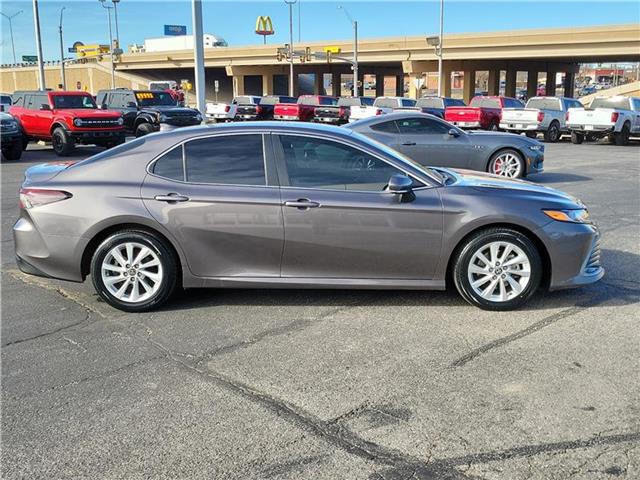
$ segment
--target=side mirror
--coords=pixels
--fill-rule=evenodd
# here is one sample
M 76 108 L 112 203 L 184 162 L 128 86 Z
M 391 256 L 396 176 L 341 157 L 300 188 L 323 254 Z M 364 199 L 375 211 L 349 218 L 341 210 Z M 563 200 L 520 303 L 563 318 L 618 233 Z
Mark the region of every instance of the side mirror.
M 453 137 L 459 137 L 460 133 L 455 129 L 451 128 L 448 132 L 449 135 Z
M 48 104 L 41 104 L 39 110 L 46 111 L 50 111 L 51 109 L 50 105 Z
M 135 102 L 127 102 L 126 106 L 128 107 L 126 108 L 137 108 L 137 106 Z
M 400 174 L 395 174 L 390 177 L 388 184 L 387 189 L 390 193 L 397 194 L 404 194 L 412 192 L 412 180 L 408 176 Z

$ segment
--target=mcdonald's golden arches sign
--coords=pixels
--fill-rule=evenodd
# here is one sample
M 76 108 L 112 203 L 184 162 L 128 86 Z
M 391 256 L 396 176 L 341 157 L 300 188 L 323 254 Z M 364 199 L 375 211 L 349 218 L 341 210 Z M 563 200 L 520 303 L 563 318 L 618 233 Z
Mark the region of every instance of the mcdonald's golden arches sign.
M 274 34 L 274 32 L 271 18 L 268 16 L 258 16 L 256 21 L 255 32 L 257 34 L 265 36 Z

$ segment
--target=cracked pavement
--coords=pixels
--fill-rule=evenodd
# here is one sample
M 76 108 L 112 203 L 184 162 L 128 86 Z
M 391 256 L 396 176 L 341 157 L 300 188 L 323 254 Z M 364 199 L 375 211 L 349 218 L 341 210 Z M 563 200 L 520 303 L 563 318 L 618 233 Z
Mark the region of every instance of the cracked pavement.
M 569 192 L 585 201 L 603 233 L 603 260 L 608 272 L 602 282 L 586 288 L 538 295 L 526 308 L 515 312 L 485 312 L 467 305 L 453 292 L 202 290 L 185 292 L 160 311 L 126 315 L 97 300 L 89 282 L 81 285 L 22 275 L 14 264 L 11 228 L 17 214 L 17 192 L 26 166 L 57 159 L 50 150 L 31 146 L 21 161 L 2 163 L 2 478 L 26 478 L 381 479 L 523 480 L 528 479 L 640 479 L 640 151 L 638 147 L 564 143 L 547 146 L 546 172 L 531 179 Z M 80 148 L 78 158 L 98 150 Z

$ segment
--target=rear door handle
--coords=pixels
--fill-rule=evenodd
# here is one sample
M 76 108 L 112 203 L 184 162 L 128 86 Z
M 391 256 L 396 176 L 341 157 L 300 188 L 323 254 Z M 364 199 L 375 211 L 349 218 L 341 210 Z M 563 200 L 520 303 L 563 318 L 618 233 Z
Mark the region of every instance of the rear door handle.
M 189 201 L 189 197 L 181 195 L 177 193 L 170 193 L 166 195 L 157 195 L 153 198 L 157 201 L 170 202 L 172 203 L 175 202 L 184 202 Z
M 402 145 L 405 146 L 415 146 L 416 144 L 416 142 L 403 142 Z
M 314 202 L 307 199 L 299 199 L 294 201 L 284 201 L 284 205 L 288 207 L 299 208 L 297 209 L 304 210 L 310 208 L 316 208 L 321 206 L 318 202 Z

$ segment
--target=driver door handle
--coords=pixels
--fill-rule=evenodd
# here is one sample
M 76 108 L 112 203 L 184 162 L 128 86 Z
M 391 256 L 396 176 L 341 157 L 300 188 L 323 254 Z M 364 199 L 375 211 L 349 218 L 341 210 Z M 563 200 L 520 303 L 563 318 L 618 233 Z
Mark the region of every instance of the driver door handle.
M 402 145 L 405 146 L 415 146 L 416 144 L 416 142 L 412 142 L 408 141 L 407 142 L 403 142 Z
M 321 206 L 318 202 L 314 202 L 307 199 L 299 199 L 294 201 L 285 201 L 284 204 L 286 207 L 290 207 L 297 208 L 303 210 L 310 208 L 316 208 Z
M 157 201 L 170 202 L 170 203 L 177 202 L 184 202 L 189 201 L 189 197 L 181 195 L 177 193 L 170 193 L 166 195 L 157 195 L 153 198 Z

